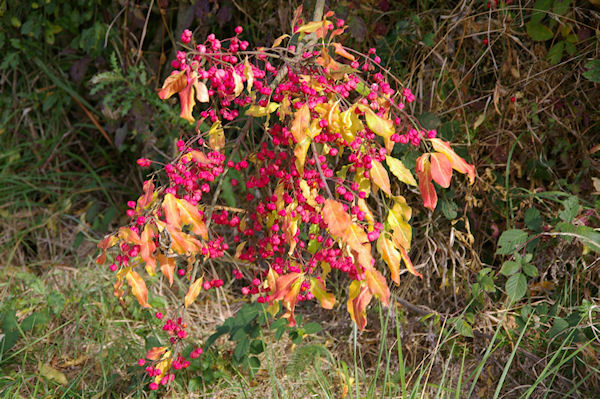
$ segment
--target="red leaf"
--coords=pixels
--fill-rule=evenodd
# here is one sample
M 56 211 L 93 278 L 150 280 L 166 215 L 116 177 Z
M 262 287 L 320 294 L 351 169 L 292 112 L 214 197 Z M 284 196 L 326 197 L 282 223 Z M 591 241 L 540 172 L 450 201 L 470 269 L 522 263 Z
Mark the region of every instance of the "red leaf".
M 350 284 L 349 291 L 349 295 L 347 303 L 348 312 L 349 312 L 352 319 L 357 325 L 359 329 L 363 330 L 367 324 L 366 313 L 366 309 L 372 298 L 372 294 L 367 285 L 355 280 Z
M 154 347 L 147 351 L 145 358 L 154 361 L 160 359 L 163 354 L 167 351 L 167 347 Z
M 195 120 L 192 114 L 195 103 L 195 99 L 193 85 L 193 81 L 189 81 L 183 90 L 178 93 L 180 100 L 180 104 L 181 108 L 180 117 L 186 120 L 192 124 Z
M 154 197 L 154 190 L 155 186 L 154 185 L 153 180 L 148 180 L 144 182 L 143 187 L 144 194 L 139 198 L 137 202 L 137 206 L 141 209 L 145 208 L 145 207 L 151 203 Z
M 101 253 L 96 260 L 97 265 L 98 264 L 104 264 L 106 261 L 106 251 L 110 248 L 117 244 L 118 240 L 118 238 L 117 237 L 113 235 L 109 235 L 97 244 L 97 247 L 103 251 Z
M 451 149 L 450 144 L 442 140 L 437 138 L 429 139 L 432 144 L 433 148 L 438 152 L 442 153 L 447 156 L 450 161 L 452 168 L 460 173 L 467 174 L 469 178 L 470 184 L 474 184 L 475 173 L 475 169 L 473 165 L 467 163 L 464 159 L 459 156 Z
M 437 204 L 437 194 L 433 185 L 431 181 L 432 179 L 430 163 L 428 158 L 430 154 L 424 154 L 417 159 L 417 173 L 419 181 L 419 189 L 424 202 L 424 206 L 429 209 L 434 210 Z
M 147 224 L 144 229 L 141 235 L 140 255 L 146 264 L 146 270 L 150 276 L 155 276 L 156 261 L 153 255 L 152 255 L 156 248 L 153 238 L 154 236 L 154 232 L 150 224 Z
M 431 175 L 433 180 L 445 189 L 449 187 L 452 175 L 452 167 L 449 160 L 447 156 L 441 153 L 431 153 Z

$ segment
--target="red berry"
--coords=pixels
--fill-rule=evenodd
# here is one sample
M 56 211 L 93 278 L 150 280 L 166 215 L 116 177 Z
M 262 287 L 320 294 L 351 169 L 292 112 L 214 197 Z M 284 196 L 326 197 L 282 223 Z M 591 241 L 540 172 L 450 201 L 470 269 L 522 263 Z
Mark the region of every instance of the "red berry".
M 486 45 L 488 45 L 489 41 L 488 38 L 484 38 L 483 40 L 483 44 Z

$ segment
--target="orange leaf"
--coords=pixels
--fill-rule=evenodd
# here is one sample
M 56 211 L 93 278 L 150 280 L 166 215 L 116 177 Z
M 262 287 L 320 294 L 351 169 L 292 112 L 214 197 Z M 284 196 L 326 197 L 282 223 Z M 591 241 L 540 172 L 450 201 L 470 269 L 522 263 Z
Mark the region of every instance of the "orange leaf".
M 270 303 L 275 301 L 282 300 L 285 307 L 288 311 L 282 316 L 288 320 L 289 326 L 295 326 L 294 311 L 304 274 L 302 273 L 291 273 L 279 276 L 275 282 L 276 288 Z
M 205 223 L 202 216 L 196 206 L 184 199 L 176 199 L 175 201 L 183 224 L 191 225 L 193 233 L 201 237 L 205 240 L 208 240 L 208 234 Z
M 390 291 L 388 287 L 384 276 L 377 270 L 377 269 L 373 268 L 365 271 L 365 275 L 367 284 L 371 293 L 376 297 L 386 306 L 390 305 L 389 304 Z
M 170 258 L 163 254 L 159 254 L 157 257 L 160 264 L 160 267 L 163 274 L 168 280 L 170 287 L 173 283 L 174 278 L 174 272 L 176 265 L 175 258 Z
M 167 193 L 164 197 L 162 205 L 162 208 L 164 212 L 167 224 L 180 228 L 181 226 L 181 218 L 177 204 L 175 196 L 171 193 Z
M 330 234 L 337 238 L 341 238 L 345 236 L 347 231 L 351 224 L 351 217 L 344 209 L 342 203 L 331 199 L 327 199 L 322 210 L 323 219 L 328 227 Z
M 436 138 L 428 139 L 432 144 L 433 148 L 437 151 L 447 156 L 453 169 L 460 173 L 467 174 L 469 178 L 470 184 L 474 184 L 475 173 L 475 169 L 473 165 L 469 164 L 462 158 L 455 153 L 451 148 L 450 144 L 440 139 Z
M 308 105 L 305 103 L 294 115 L 294 119 L 291 126 L 291 132 L 296 142 L 296 143 L 300 143 L 306 136 L 306 130 L 310 125 L 311 116 L 310 115 L 310 111 Z
M 197 239 L 190 235 L 182 232 L 175 227 L 170 225 L 166 225 L 166 228 L 170 236 L 171 240 L 171 248 L 177 253 L 183 255 L 187 255 L 198 252 L 202 248 L 202 244 Z
M 146 285 L 144 281 L 141 277 L 137 272 L 133 270 L 129 270 L 125 277 L 131 287 L 132 293 L 137 299 L 139 303 L 142 307 L 149 308 L 150 306 L 147 301 L 148 299 L 148 293 Z
M 400 282 L 399 275 L 399 269 L 401 257 L 400 252 L 396 248 L 391 240 L 385 237 L 384 234 L 381 234 L 377 242 L 377 249 L 388 266 L 390 270 L 391 274 L 391 278 L 398 286 Z
M 151 203 L 154 198 L 154 190 L 155 186 L 154 185 L 153 180 L 148 180 L 144 182 L 143 187 L 144 194 L 137 200 L 137 206 L 141 209 L 145 208 L 147 206 Z
M 366 313 L 366 309 L 372 298 L 372 294 L 367 285 L 363 284 L 359 281 L 355 280 L 350 284 L 349 291 L 349 295 L 347 303 L 347 309 L 352 319 L 357 325 L 359 329 L 363 330 L 367 324 Z
M 432 179 L 441 186 L 445 188 L 449 187 L 452 175 L 452 167 L 449 160 L 447 156 L 441 153 L 431 153 L 431 171 Z
M 121 227 L 119 230 L 118 235 L 119 239 L 127 243 L 137 245 L 141 245 L 141 239 L 137 233 L 129 228 L 130 227 Z
M 195 120 L 192 114 L 195 105 L 195 101 L 194 90 L 192 81 L 190 81 L 183 90 L 179 91 L 180 104 L 181 108 L 180 117 L 186 120 L 192 124 Z
M 369 173 L 372 181 L 387 194 L 391 195 L 390 183 L 389 176 L 386 170 L 382 164 L 379 161 L 373 160 L 371 161 L 372 167 Z
M 186 87 L 187 83 L 187 78 L 184 70 L 180 72 L 173 74 L 167 77 L 162 87 L 158 93 L 159 98 L 163 100 L 167 99 L 172 96 L 172 95 L 181 91 Z
M 195 282 L 191 284 L 186 295 L 185 294 L 184 303 L 186 308 L 193 303 L 201 291 L 202 287 L 203 278 L 201 277 L 195 280 Z
M 316 299 L 320 301 L 322 307 L 326 309 L 332 309 L 335 302 L 335 298 L 333 294 L 326 292 L 326 288 L 324 282 L 314 277 L 310 278 L 310 292 L 314 295 Z
M 154 347 L 147 351 L 146 355 L 145 356 L 146 359 L 154 361 L 159 359 L 167 350 L 167 347 L 162 346 L 164 347 Z
M 118 240 L 118 238 L 117 237 L 113 235 L 109 235 L 97 244 L 97 247 L 103 251 L 101 253 L 96 260 L 97 265 L 98 264 L 104 264 L 106 261 L 106 251 L 110 248 L 117 244 Z
M 408 255 L 406 250 L 400 246 L 399 250 L 402 258 L 405 264 L 408 271 L 412 274 L 422 279 L 423 278 L 422 274 L 417 271 L 414 267 Z
M 419 189 L 424 202 L 424 206 L 429 209 L 434 210 L 437 204 L 437 194 L 433 185 L 431 181 L 432 179 L 430 163 L 428 159 L 430 154 L 424 154 L 417 159 L 417 173 L 419 181 Z
M 154 238 L 154 232 L 150 224 L 146 224 L 143 231 L 141 235 L 140 254 L 142 258 L 146 264 L 146 270 L 150 276 L 155 276 L 156 261 L 153 255 L 152 255 L 156 248 L 153 238 Z
M 355 57 L 351 54 L 346 51 L 340 43 L 335 42 L 331 44 L 333 45 L 335 49 L 335 53 L 343 57 L 352 61 L 356 60 L 355 59 Z

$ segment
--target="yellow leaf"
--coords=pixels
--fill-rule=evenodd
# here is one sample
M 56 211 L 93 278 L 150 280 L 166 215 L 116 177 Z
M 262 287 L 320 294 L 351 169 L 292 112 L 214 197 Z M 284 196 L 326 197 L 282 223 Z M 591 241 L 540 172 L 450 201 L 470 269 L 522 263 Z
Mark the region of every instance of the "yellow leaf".
M 125 277 L 128 283 L 131 287 L 132 293 L 137 299 L 139 303 L 142 307 L 149 308 L 150 306 L 147 301 L 148 299 L 148 291 L 145 282 L 137 272 L 133 270 L 129 270 Z
M 65 385 L 69 382 L 66 377 L 63 373 L 47 364 L 40 364 L 39 371 L 40 375 L 44 377 L 61 385 Z
M 192 236 L 188 234 L 184 233 L 176 227 L 170 225 L 166 225 L 166 229 L 171 239 L 171 248 L 177 253 L 183 255 L 187 255 L 198 252 L 202 248 L 202 244 L 197 239 Z
M 390 269 L 392 282 L 393 280 L 398 286 L 400 282 L 399 275 L 399 270 L 401 258 L 401 255 L 394 245 L 392 241 L 386 238 L 384 234 L 381 234 L 377 242 L 377 249 L 380 254 Z
M 273 42 L 272 48 L 274 47 L 278 47 L 284 39 L 290 37 L 288 34 L 284 34 L 280 36 Z
M 412 186 L 417 186 L 417 183 L 410 170 L 404 166 L 404 164 L 399 160 L 395 158 L 388 155 L 386 157 L 386 161 L 392 173 L 398 180 Z
M 391 195 L 390 183 L 388 173 L 380 162 L 376 160 L 371 160 L 372 167 L 369 173 L 370 173 L 371 181 L 385 192 L 388 196 Z
M 254 76 L 253 72 L 252 67 L 248 60 L 247 56 L 244 62 L 244 75 L 246 79 L 248 93 L 250 93 L 253 87 Z
M 332 309 L 335 302 L 335 298 L 333 294 L 327 293 L 325 285 L 322 281 L 314 277 L 310 279 L 310 292 L 314 295 L 316 299 L 320 301 L 322 307 L 326 309 Z
M 172 361 L 171 351 L 167 351 L 163 354 L 162 358 L 163 360 L 156 365 L 154 369 L 160 370 L 160 374 L 155 377 L 155 383 L 160 384 L 161 379 L 166 375 L 168 370 L 170 369 Z
M 389 138 L 395 132 L 393 124 L 391 120 L 383 118 L 379 116 L 373 111 L 365 106 L 360 108 L 365 112 L 365 117 L 367 125 L 371 131 L 372 131 L 377 135 L 385 138 Z
M 209 131 L 209 147 L 215 151 L 220 151 L 223 147 L 225 145 L 225 141 L 224 130 L 221 123 L 221 120 L 216 120 L 218 121 L 214 122 Z M 234 76 L 238 76 L 235 73 Z
M 244 88 L 243 82 L 241 76 L 235 71 L 232 72 L 232 73 L 234 80 L 234 96 L 237 97 L 241 94 Z
M 368 206 L 364 198 L 359 198 L 357 202 L 358 205 L 361 211 L 365 213 L 365 218 L 371 227 L 374 225 L 375 221 L 373 214 Z
M 311 141 L 310 137 L 306 136 L 301 141 L 297 143 L 294 150 L 294 154 L 296 158 L 295 165 L 297 169 L 300 176 L 304 176 L 304 165 L 306 161 L 307 152 L 309 147 L 310 147 Z
M 191 284 L 186 295 L 185 296 L 184 300 L 184 304 L 186 308 L 190 306 L 194 301 L 197 297 L 201 291 L 202 287 L 203 278 L 201 277 L 195 280 L 195 282 Z
M 172 226 L 179 228 L 181 227 L 181 219 L 177 205 L 175 196 L 171 193 L 167 193 L 164 197 L 162 205 L 162 208 L 164 212 L 167 223 Z
M 299 33 L 304 32 L 304 33 L 321 32 L 325 30 L 329 25 L 333 25 L 330 21 L 324 20 L 322 21 L 313 21 L 301 26 L 297 29 L 295 33 Z M 322 33 L 321 35 L 317 35 L 321 37 L 322 37 Z
M 291 133 L 298 144 L 306 137 L 306 131 L 310 125 L 311 117 L 309 108 L 306 102 L 299 110 L 295 112 L 291 127 Z
M 272 102 L 265 107 L 262 107 L 257 105 L 253 105 L 249 106 L 245 113 L 245 114 L 249 116 L 258 117 L 265 116 L 276 111 L 279 107 L 280 104 Z

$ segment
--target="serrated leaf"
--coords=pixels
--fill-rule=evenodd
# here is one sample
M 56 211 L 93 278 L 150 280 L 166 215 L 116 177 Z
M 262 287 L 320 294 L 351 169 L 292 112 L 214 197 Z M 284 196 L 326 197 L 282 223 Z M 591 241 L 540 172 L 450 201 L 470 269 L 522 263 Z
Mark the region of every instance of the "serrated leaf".
M 542 225 L 542 218 L 540 213 L 537 208 L 528 208 L 525 213 L 524 221 L 528 229 L 529 229 L 535 232 L 540 232 Z
M 396 178 L 402 182 L 412 186 L 417 186 L 417 183 L 410 170 L 404 166 L 404 164 L 399 160 L 386 154 L 386 162 L 392 173 Z
M 571 196 L 562 202 L 564 209 L 558 212 L 559 217 L 564 221 L 570 224 L 575 217 L 576 217 L 579 212 L 579 199 L 575 196 Z
M 524 263 L 522 266 L 523 271 L 526 275 L 530 277 L 534 277 L 538 276 L 538 271 L 536 266 L 529 263 Z
M 498 243 L 498 248 L 495 254 L 503 255 L 507 255 L 512 253 L 520 246 L 526 242 L 528 238 L 528 234 L 524 231 L 519 229 L 511 229 L 503 232 L 500 237 Z
M 454 326 L 456 330 L 459 334 L 463 336 L 472 338 L 474 337 L 473 333 L 472 328 L 465 320 L 461 318 L 457 318 L 454 323 Z
M 558 335 L 564 331 L 569 328 L 569 324 L 566 320 L 562 319 L 564 318 L 556 317 L 551 328 L 549 329 L 548 334 L 551 339 L 556 337 Z
M 526 294 L 527 288 L 527 280 L 525 275 L 521 273 L 518 273 L 511 276 L 507 281 L 505 285 L 506 294 L 511 301 L 515 302 L 521 299 Z
M 190 306 L 195 300 L 201 291 L 202 287 L 203 278 L 201 277 L 195 280 L 190 286 L 187 293 L 186 294 L 184 300 L 184 304 L 186 308 Z
M 508 277 L 520 271 L 521 267 L 521 263 L 514 261 L 508 261 L 504 262 L 501 268 L 500 273 L 501 274 Z
M 548 52 L 546 57 L 548 61 L 551 65 L 555 65 L 559 63 L 561 60 L 563 56 L 565 41 L 561 41 L 556 43 L 552 46 Z
M 586 70 L 582 75 L 587 79 L 593 82 L 600 83 L 600 60 L 592 60 L 587 62 L 584 66 Z

